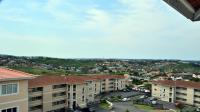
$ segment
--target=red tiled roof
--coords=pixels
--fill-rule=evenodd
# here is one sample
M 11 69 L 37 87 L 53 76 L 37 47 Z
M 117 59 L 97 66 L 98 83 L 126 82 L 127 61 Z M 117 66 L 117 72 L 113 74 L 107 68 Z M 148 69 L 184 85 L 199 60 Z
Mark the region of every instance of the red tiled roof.
M 171 80 L 160 80 L 156 81 L 152 81 L 153 84 L 158 84 L 166 86 L 179 87 L 191 88 L 200 89 L 200 83 L 198 82 L 187 81 L 179 80 L 175 81 Z
M 30 79 L 34 77 L 30 74 L 23 72 L 19 71 L 6 68 L 0 68 L 0 81 L 14 80 L 23 79 Z
M 60 76 L 39 76 L 35 78 L 28 81 L 28 83 L 30 88 L 34 87 L 38 87 L 46 85 L 54 84 L 58 84 L 65 83 L 66 82 L 64 77 Z
M 91 76 L 39 76 L 31 80 L 29 80 L 29 88 L 38 87 L 49 85 L 58 84 L 65 84 L 63 83 L 70 84 L 82 84 L 86 81 L 96 80 L 111 79 L 118 78 L 116 79 L 123 78 L 124 78 L 124 76 L 116 75 L 93 75 Z
M 196 11 L 198 11 L 200 8 L 200 0 L 187 0 L 191 5 L 194 9 Z

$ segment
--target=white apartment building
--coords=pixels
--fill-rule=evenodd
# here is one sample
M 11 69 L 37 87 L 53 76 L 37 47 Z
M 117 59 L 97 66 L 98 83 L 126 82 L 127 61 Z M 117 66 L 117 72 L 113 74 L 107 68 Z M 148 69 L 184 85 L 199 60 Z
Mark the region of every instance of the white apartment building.
M 152 84 L 152 96 L 155 97 L 159 98 L 161 100 L 174 103 L 177 102 L 187 104 L 189 105 L 200 106 L 200 83 L 196 82 L 187 81 L 179 80 L 175 81 L 169 80 L 161 80 L 157 81 L 153 81 Z
M 74 108 L 78 107 L 83 108 L 87 106 L 87 104 L 95 101 L 95 97 L 102 93 L 107 92 L 113 91 L 120 90 L 124 89 L 126 84 L 126 79 L 124 76 L 118 75 L 94 75 L 90 76 L 40 76 L 33 79 L 29 81 L 29 112 L 65 112 L 65 109 L 70 108 Z

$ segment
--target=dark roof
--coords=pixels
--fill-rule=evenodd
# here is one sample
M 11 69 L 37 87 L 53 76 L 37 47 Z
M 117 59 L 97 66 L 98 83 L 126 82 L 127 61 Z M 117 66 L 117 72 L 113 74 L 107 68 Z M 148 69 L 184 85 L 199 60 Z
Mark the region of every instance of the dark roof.
M 37 87 L 48 86 L 46 85 L 62 84 L 83 84 L 85 81 L 98 80 L 110 79 L 114 79 L 125 78 L 123 75 L 93 75 L 89 76 L 39 76 L 33 79 L 29 80 L 29 88 Z
M 192 88 L 196 89 L 200 89 L 200 83 L 198 82 L 187 81 L 179 80 L 175 81 L 171 80 L 159 80 L 157 81 L 152 81 L 153 84 L 157 84 L 165 86 L 179 87 Z

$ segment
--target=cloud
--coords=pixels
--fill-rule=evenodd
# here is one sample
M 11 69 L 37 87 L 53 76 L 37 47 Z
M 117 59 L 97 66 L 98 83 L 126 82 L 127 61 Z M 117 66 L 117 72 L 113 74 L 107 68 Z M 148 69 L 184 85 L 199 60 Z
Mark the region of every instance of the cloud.
M 103 57 L 118 58 L 179 58 L 186 59 L 194 57 L 199 59 L 200 55 L 197 51 L 200 46 L 196 40 L 200 40 L 199 29 L 199 23 L 192 23 L 171 8 L 162 1 L 154 0 L 118 0 L 109 5 L 107 1 L 102 0 L 101 3 L 97 1 L 93 1 L 90 5 L 88 1 L 84 1 L 84 6 L 79 0 L 79 2 L 72 0 L 49 0 L 45 2 L 41 2 L 37 1 L 33 4 L 28 2 L 26 8 L 22 7 L 22 11 L 19 7 L 14 7 L 6 11 L 0 11 L 1 15 L 0 14 L 1 19 L 4 18 L 4 21 L 21 21 L 22 24 L 18 27 L 20 29 L 13 29 L 5 26 L 1 23 L 0 29 L 5 29 L 0 31 L 1 34 L 0 39 L 7 41 L 1 44 L 0 51 L 7 48 L 7 52 L 23 55 L 40 55 L 60 57 L 75 57 L 79 58 L 83 57 L 87 58 L 88 57 L 99 58 Z M 28 9 L 28 5 L 32 5 Z M 13 24 L 16 26 L 19 24 Z M 30 30 L 26 29 L 30 28 Z

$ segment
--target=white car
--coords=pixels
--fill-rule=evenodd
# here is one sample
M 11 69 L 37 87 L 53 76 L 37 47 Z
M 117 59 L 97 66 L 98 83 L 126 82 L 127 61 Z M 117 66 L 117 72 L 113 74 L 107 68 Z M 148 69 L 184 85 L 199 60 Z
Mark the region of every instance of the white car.
M 132 100 L 129 98 L 123 98 L 122 101 L 124 102 Z

